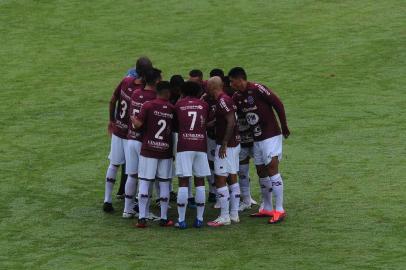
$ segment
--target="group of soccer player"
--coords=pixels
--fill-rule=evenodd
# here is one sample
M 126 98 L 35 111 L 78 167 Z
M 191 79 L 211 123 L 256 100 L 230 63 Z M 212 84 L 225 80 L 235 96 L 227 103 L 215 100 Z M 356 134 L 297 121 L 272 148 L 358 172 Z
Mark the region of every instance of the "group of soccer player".
M 135 68 L 130 70 L 114 91 L 109 108 L 110 121 L 108 127 L 111 138 L 110 162 L 106 176 L 103 210 L 108 213 L 114 211 L 112 203 L 112 192 L 119 166 L 123 167 L 122 178 L 118 197 L 125 196 L 123 218 L 139 217 L 135 225 L 140 228 L 145 228 L 150 220 L 159 220 L 159 226 L 174 226 L 180 229 L 188 228 L 185 217 L 187 207 L 195 207 L 197 213 L 193 226 L 200 229 L 203 225 L 206 196 L 205 180 L 209 185 L 208 202 L 215 203 L 215 208 L 220 208 L 220 215 L 214 220 L 207 223 L 208 226 L 217 227 L 240 222 L 239 212 L 249 209 L 256 203 L 251 197 L 249 171 L 249 160 L 253 158 L 260 184 L 262 201 L 259 211 L 249 216 L 269 218 L 268 223 L 273 224 L 283 221 L 286 215 L 283 205 L 283 182 L 277 166 L 282 158 L 282 139 L 290 134 L 287 124 L 283 103 L 275 93 L 264 85 L 247 81 L 247 74 L 242 67 L 233 67 L 226 77 L 221 69 L 212 69 L 209 80 L 203 80 L 203 73 L 199 70 L 190 70 L 189 77 L 185 82 L 181 75 L 173 75 L 169 81 L 164 81 L 160 70 L 154 67 L 148 57 L 142 57 L 137 60 Z M 170 200 L 176 200 L 177 204 L 178 216 L 175 222 L 168 218 L 168 209 Z M 160 208 L 160 218 L 149 211 L 154 188 Z M 178 179 L 178 193 L 173 191 L 172 180 L 176 175 Z M 192 192 L 192 177 L 195 185 L 195 197 Z

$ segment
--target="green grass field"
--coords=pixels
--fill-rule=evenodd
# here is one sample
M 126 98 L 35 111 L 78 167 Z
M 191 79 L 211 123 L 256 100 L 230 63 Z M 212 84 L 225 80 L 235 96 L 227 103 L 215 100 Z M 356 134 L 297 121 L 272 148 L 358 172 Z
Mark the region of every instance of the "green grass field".
M 309 1 L 50 1 L 1 0 L 0 5 L 0 174 L 0 269 L 348 269 L 406 269 L 406 122 L 406 5 L 404 1 Z M 107 134 L 108 104 L 112 91 L 126 71 L 139 55 L 148 55 L 168 79 L 174 73 L 186 74 L 191 68 L 200 68 L 207 74 L 213 66 L 228 69 L 239 64 L 248 71 L 249 79 L 261 82 L 273 88 L 284 101 L 292 135 L 284 144 L 284 158 L 281 167 L 285 183 L 285 205 L 289 216 L 285 223 L 273 226 L 266 224 L 266 220 L 250 219 L 244 214 L 241 224 L 223 228 L 179 231 L 155 225 L 145 230 L 133 229 L 132 222 L 121 218 L 122 204 L 114 200 L 117 211 L 112 216 L 101 212 L 109 141 Z M 259 195 L 257 179 L 252 171 L 254 197 Z M 217 211 L 209 208 L 206 219 L 216 217 Z

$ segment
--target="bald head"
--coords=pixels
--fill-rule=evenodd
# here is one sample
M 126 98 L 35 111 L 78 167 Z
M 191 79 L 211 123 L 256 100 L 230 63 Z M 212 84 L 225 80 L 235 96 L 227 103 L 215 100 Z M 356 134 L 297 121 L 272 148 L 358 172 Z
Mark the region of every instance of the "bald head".
M 219 93 L 223 91 L 223 84 L 222 79 L 218 76 L 213 76 L 215 77 L 211 77 L 207 82 L 207 87 L 209 94 L 213 96 L 217 96 Z

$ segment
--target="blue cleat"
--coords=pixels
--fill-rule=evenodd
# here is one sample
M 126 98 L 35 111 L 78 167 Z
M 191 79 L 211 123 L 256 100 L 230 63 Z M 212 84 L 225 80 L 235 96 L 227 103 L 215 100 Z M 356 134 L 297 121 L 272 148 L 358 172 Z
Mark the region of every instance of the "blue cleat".
M 193 226 L 193 227 L 198 228 L 202 228 L 204 223 L 203 222 L 203 221 L 196 218 L 194 223 Z
M 187 225 L 185 221 L 180 221 L 182 222 L 177 222 L 175 225 L 176 228 L 182 229 L 186 229 L 187 227 Z

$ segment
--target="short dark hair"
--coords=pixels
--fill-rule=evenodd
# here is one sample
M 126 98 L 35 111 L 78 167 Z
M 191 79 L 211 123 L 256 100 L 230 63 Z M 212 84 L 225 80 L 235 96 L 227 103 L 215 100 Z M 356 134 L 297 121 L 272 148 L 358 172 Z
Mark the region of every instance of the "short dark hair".
M 151 85 L 156 83 L 160 78 L 161 80 L 161 70 L 160 70 L 156 68 L 154 68 L 147 70 L 145 73 L 145 80 L 146 84 L 147 84 Z
M 180 75 L 173 75 L 170 80 L 170 84 L 171 88 L 181 87 L 184 83 L 184 80 L 182 76 Z
M 245 71 L 242 67 L 234 67 L 229 71 L 228 76 L 230 78 L 241 78 L 245 80 L 247 80 L 247 75 Z
M 223 79 L 224 77 L 224 72 L 223 70 L 218 68 L 215 68 L 211 70 L 209 76 L 212 77 L 217 76 Z
M 170 91 L 170 83 L 167 81 L 160 81 L 157 85 L 156 90 L 157 94 L 160 94 L 164 92 L 165 91 Z
M 192 81 L 188 81 L 184 83 L 181 88 L 181 93 L 182 91 L 183 96 L 188 96 L 197 97 L 200 93 L 202 89 L 201 88 L 200 84 L 197 83 Z
M 139 58 L 138 59 L 136 63 L 136 70 L 139 76 L 144 77 L 147 70 L 153 69 L 152 68 L 152 63 L 150 59 L 148 57 L 144 56 Z
M 223 76 L 223 83 L 225 87 L 229 87 L 230 85 L 230 81 L 229 76 L 225 76 L 224 78 Z
M 198 77 L 203 78 L 203 72 L 201 70 L 197 69 L 194 69 L 190 71 L 189 74 L 190 77 Z

